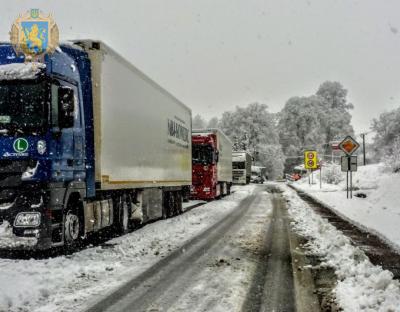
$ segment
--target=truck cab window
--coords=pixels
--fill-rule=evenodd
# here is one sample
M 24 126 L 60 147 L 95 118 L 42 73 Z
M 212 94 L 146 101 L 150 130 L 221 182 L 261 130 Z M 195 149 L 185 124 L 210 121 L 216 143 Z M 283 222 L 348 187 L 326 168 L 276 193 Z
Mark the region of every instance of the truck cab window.
M 0 129 L 5 129 L 8 131 L 21 131 L 27 133 L 42 131 L 46 128 L 47 122 L 47 110 L 46 106 L 48 102 L 48 87 L 45 81 L 20 81 L 18 82 L 14 82 L 4 83 L 0 85 Z
M 193 146 L 192 149 L 192 162 L 195 163 L 202 163 L 209 164 L 213 162 L 213 152 L 211 147 L 209 146 Z
M 67 86 L 58 86 L 58 92 L 57 96 L 58 100 L 58 123 L 60 128 L 70 128 L 74 126 L 75 116 L 75 99 L 74 90 Z
M 232 166 L 234 170 L 235 169 L 245 169 L 245 163 L 243 162 L 233 162 Z

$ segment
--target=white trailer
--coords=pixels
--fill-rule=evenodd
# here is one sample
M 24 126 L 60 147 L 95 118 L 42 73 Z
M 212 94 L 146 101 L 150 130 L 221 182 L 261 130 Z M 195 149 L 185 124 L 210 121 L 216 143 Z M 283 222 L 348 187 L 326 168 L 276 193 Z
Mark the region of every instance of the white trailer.
M 79 45 L 87 52 L 91 63 L 93 94 L 93 112 L 96 189 L 100 192 L 124 190 L 132 191 L 132 202 L 136 203 L 130 213 L 131 219 L 139 219 L 140 222 L 176 214 L 181 210 L 182 195 L 189 195 L 191 182 L 191 110 L 176 98 L 150 79 L 115 51 L 102 42 L 95 42 L 97 47 L 93 49 L 93 41 L 79 41 Z M 176 202 L 172 210 L 165 207 L 172 202 Z

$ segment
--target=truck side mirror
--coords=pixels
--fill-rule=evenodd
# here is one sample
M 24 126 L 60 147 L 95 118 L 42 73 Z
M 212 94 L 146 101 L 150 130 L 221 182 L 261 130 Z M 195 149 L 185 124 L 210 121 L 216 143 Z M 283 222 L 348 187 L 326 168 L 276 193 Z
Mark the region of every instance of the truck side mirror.
M 219 160 L 219 151 L 216 151 L 215 154 L 215 162 L 218 162 Z
M 74 123 L 74 93 L 73 89 L 70 88 L 65 86 L 60 86 L 58 89 L 58 94 L 59 116 L 59 127 L 62 128 L 69 128 L 73 127 Z

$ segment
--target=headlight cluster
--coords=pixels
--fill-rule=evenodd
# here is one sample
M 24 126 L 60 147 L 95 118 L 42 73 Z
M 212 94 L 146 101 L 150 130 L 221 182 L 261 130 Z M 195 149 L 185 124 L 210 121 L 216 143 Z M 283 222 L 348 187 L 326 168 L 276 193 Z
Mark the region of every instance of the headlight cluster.
M 29 227 L 39 226 L 41 221 L 41 214 L 38 212 L 21 212 L 23 213 L 19 213 L 15 219 L 14 224 L 14 226 L 18 227 L 31 226 Z

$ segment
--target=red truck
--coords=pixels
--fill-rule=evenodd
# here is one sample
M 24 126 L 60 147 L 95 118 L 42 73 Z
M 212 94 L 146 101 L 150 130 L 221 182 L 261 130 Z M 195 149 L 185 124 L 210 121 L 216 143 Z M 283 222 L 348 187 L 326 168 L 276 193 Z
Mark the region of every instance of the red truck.
M 221 197 L 230 193 L 230 189 L 232 184 L 232 143 L 224 133 L 217 129 L 192 130 L 192 176 L 191 199 L 210 200 Z

